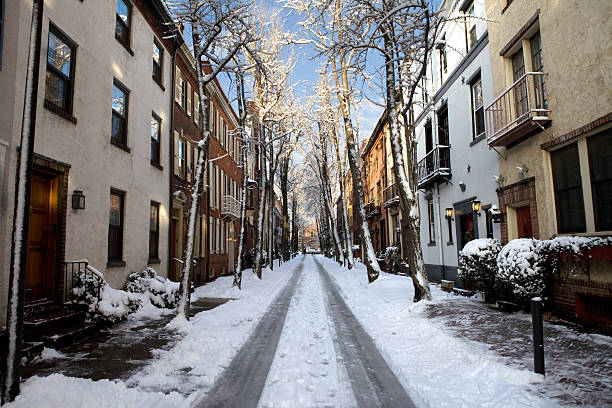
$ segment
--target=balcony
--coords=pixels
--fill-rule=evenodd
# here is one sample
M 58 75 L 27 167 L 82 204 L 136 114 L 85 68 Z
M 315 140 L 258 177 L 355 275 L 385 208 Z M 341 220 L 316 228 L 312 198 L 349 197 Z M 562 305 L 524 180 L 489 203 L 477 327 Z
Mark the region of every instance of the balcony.
M 522 76 L 485 109 L 485 118 L 487 142 L 489 146 L 506 146 L 530 134 L 535 130 L 549 123 L 551 119 L 546 98 L 546 78 L 547 74 L 539 72 L 528 72 Z
M 384 200 L 383 207 L 388 208 L 393 207 L 399 204 L 399 198 L 398 185 L 399 184 L 395 183 L 388 186 L 383 192 L 383 196 Z
M 427 153 L 425 157 L 418 162 L 418 188 L 426 188 L 437 181 L 446 180 L 451 177 L 450 154 L 450 146 L 437 145 L 434 149 Z
M 226 219 L 233 221 L 240 218 L 240 213 L 241 207 L 240 202 L 233 197 L 228 195 L 223 195 L 221 210 L 220 214 L 221 218 Z
M 370 219 L 371 218 L 380 215 L 381 213 L 380 205 L 377 199 L 374 199 L 376 200 L 370 202 L 365 205 L 365 208 L 366 218 Z

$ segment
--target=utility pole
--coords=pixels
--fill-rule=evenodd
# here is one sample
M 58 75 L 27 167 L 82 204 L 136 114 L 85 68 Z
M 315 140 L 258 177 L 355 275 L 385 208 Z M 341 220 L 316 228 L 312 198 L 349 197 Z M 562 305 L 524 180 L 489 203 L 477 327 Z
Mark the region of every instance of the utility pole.
M 27 256 L 31 183 L 31 178 L 35 133 L 41 39 L 44 0 L 33 0 L 32 7 L 32 17 L 24 103 L 22 122 L 21 137 L 16 182 L 11 251 L 7 319 L 7 344 L 2 391 L 2 404 L 13 401 L 19 392 L 21 355 L 24 313 L 25 281 L 27 262 Z

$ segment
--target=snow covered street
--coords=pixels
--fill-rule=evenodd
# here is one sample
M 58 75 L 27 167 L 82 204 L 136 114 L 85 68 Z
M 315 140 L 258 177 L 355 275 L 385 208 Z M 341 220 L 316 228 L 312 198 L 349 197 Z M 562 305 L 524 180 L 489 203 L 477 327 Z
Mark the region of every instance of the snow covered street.
M 223 277 L 195 291 L 193 298 L 232 298 L 229 302 L 197 314 L 188 322 L 175 320 L 166 327 L 183 335 L 173 347 L 154 351 L 155 358 L 128 379 L 95 380 L 55 374 L 28 379 L 22 386 L 22 393 L 10 407 L 254 407 L 270 408 L 293 407 L 543 407 L 556 406 L 564 401 L 554 398 L 555 383 L 520 366 L 512 365 L 486 347 L 457 335 L 427 313 L 427 306 L 449 301 L 449 295 L 432 286 L 434 303 L 412 304 L 412 284 L 409 278 L 384 273 L 373 284 L 367 284 L 366 268 L 361 264 L 351 271 L 322 256 L 299 256 L 271 271 L 265 270 L 261 281 L 249 271 L 245 273 L 242 292 L 232 286 L 232 277 Z M 48 359 L 58 358 L 49 353 Z

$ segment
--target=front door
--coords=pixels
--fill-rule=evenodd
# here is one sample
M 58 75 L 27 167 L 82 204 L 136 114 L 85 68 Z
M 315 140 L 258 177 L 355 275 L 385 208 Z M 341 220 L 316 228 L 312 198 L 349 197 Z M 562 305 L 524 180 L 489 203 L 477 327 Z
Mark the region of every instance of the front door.
M 518 238 L 532 238 L 533 236 L 531 225 L 530 205 L 527 206 L 516 207 L 517 230 Z
M 461 241 L 460 245 L 462 250 L 466 243 L 476 238 L 475 237 L 474 218 L 473 213 L 469 213 L 464 215 L 460 215 L 460 235 Z
M 171 259 L 173 275 L 173 280 L 178 281 L 181 275 L 182 264 L 178 261 L 183 259 L 183 220 L 182 216 L 183 210 L 181 206 L 175 202 L 173 212 L 171 237 L 172 235 L 171 248 Z
M 229 225 L 228 232 L 229 230 L 228 249 L 229 267 L 229 271 L 231 272 L 235 271 L 235 245 L 234 241 L 235 237 L 234 224 L 233 222 L 228 224 Z
M 31 187 L 31 199 L 29 217 L 29 226 L 25 300 L 27 302 L 54 298 L 54 287 L 56 264 L 57 216 L 58 194 L 59 179 L 56 177 L 33 173 Z

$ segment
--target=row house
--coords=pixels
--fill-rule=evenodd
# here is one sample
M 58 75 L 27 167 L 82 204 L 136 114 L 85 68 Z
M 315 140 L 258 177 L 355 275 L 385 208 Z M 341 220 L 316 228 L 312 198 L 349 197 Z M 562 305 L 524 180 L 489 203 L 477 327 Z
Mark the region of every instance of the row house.
M 173 55 L 180 41 L 166 32 L 173 21 L 161 1 L 125 0 L 76 2 L 68 0 L 58 0 L 44 3 L 39 78 L 35 124 L 36 135 L 32 176 L 30 220 L 26 278 L 26 304 L 62 304 L 72 283 L 72 276 L 65 273 L 65 264 L 84 259 L 101 271 L 112 286 L 122 288 L 128 275 L 152 265 L 162 275 L 166 275 L 168 259 L 169 203 L 168 183 L 171 166 L 165 148 L 171 139 L 172 60 L 168 56 Z M 20 139 L 32 10 L 32 2 L 3 1 L 2 18 L 15 24 L 2 24 L 0 86 L 3 92 L 0 113 L 0 177 L 0 306 L 0 320 L 5 317 L 15 190 L 15 181 Z
M 485 0 L 464 1 L 444 0 L 439 8 L 447 19 L 440 29 L 426 74 L 422 81 L 418 94 L 418 102 L 413 105 L 417 141 L 417 180 L 419 192 L 420 228 L 424 264 L 429 278 L 435 280 L 447 279 L 457 281 L 458 254 L 469 240 L 480 238 L 501 238 L 498 219 L 493 220 L 498 203 L 496 191 L 497 165 L 497 154 L 487 147 L 484 114 L 484 107 L 493 100 L 493 89 L 489 51 L 489 39 L 485 17 Z
M 611 47 L 609 38 L 612 3 L 604 0 L 589 1 L 588 5 L 576 0 L 560 2 L 552 0 L 486 0 L 486 16 L 496 22 L 489 25 L 491 67 L 495 100 L 485 106 L 486 137 L 489 147 L 499 153 L 499 174 L 503 181 L 497 191 L 500 209 L 502 213 L 501 236 L 503 243 L 518 237 L 533 237 L 543 239 L 565 235 L 612 236 L 612 86 L 610 82 Z M 602 248 L 590 254 L 587 267 L 563 269 L 554 277 L 554 298 L 559 310 L 565 317 L 586 319 L 611 324 L 612 284 L 612 248 Z

